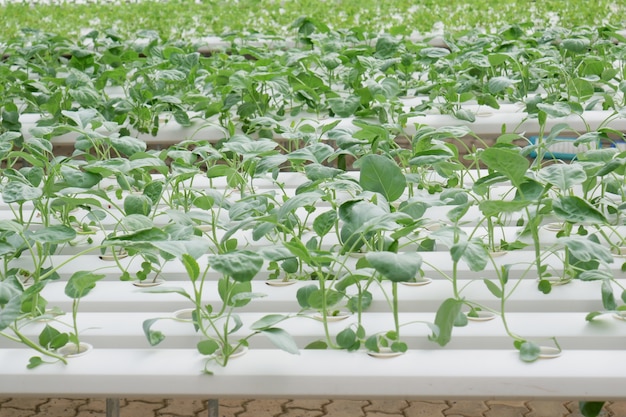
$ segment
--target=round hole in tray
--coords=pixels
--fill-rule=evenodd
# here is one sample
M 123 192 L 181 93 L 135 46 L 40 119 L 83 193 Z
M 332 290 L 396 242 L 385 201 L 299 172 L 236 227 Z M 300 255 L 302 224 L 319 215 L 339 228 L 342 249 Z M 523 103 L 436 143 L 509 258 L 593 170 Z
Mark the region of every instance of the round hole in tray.
M 614 318 L 621 320 L 626 321 L 626 310 L 622 310 L 615 312 L 613 315 Z
M 347 318 L 351 315 L 349 312 L 345 311 L 339 311 L 339 312 L 327 314 L 326 318 L 327 322 L 337 322 L 343 320 Z M 324 319 L 322 314 L 318 312 L 319 313 L 314 313 L 312 317 L 316 320 L 321 321 Z
M 126 251 L 120 251 L 120 253 L 119 251 L 115 257 L 114 255 L 109 253 L 105 254 L 99 256 L 100 259 L 104 261 L 114 261 L 117 256 L 117 259 L 123 259 L 127 257 L 128 257 L 128 255 Z
M 475 315 L 470 316 L 467 312 L 466 315 L 468 319 L 468 320 L 473 321 L 480 322 L 493 320 L 496 316 L 496 314 L 490 311 L 485 311 L 481 310 L 479 311 L 475 311 L 474 313 Z
M 563 223 L 557 222 L 550 222 L 552 223 L 547 223 L 547 224 L 543 226 L 546 230 L 558 232 L 558 231 L 562 230 L 563 226 Z
M 404 352 L 402 352 L 392 351 L 391 348 L 381 348 L 379 352 L 372 351 L 368 351 L 367 354 L 372 357 L 384 359 L 392 358 L 400 356 L 404 354 Z
M 58 349 L 58 353 L 63 356 L 67 358 L 71 358 L 83 356 L 93 350 L 93 346 L 89 343 L 81 342 L 79 343 L 78 348 L 75 343 L 70 342 L 64 346 Z
M 172 314 L 173 318 L 179 321 L 183 321 L 187 322 L 188 321 L 192 321 L 193 317 L 193 311 L 196 309 L 191 308 L 188 308 L 184 309 L 178 310 L 173 313 Z
M 547 346 L 540 346 L 539 358 L 546 359 L 556 358 L 560 356 L 561 356 L 561 350 L 555 347 Z
M 538 281 L 545 280 L 551 283 L 552 286 L 559 286 L 569 284 L 572 280 L 571 278 L 567 279 L 562 279 L 559 277 L 545 277 L 541 279 L 538 279 Z
M 291 285 L 295 284 L 296 280 L 266 280 L 265 283 L 266 285 L 271 286 L 278 287 L 282 287 Z
M 621 257 L 626 257 L 626 246 L 621 246 L 617 247 L 613 247 L 610 251 L 614 254 L 613 255 Z
M 165 282 L 164 280 L 159 278 L 159 279 L 152 280 L 138 281 L 133 281 L 133 285 L 137 287 L 144 288 L 148 288 L 158 286 L 164 283 Z
M 213 229 L 211 224 L 200 224 L 194 226 L 196 229 L 202 232 L 209 232 Z
M 424 286 L 429 284 L 433 281 L 431 278 L 425 277 L 419 277 L 421 278 L 416 278 L 416 280 L 415 281 L 411 281 L 401 282 L 402 285 L 409 286 Z
M 249 350 L 250 349 L 246 346 L 239 346 L 234 352 L 230 354 L 229 359 L 233 359 L 238 358 L 246 354 Z M 223 356 L 221 352 L 217 352 L 219 353 L 215 353 L 211 356 L 220 358 L 223 357 Z

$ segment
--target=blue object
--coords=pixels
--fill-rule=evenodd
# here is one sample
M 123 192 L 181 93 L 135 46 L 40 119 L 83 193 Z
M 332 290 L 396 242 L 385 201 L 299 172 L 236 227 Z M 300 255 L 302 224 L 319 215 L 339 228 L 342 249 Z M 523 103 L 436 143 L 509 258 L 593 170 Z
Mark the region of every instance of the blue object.
M 544 155 L 544 159 L 550 159 L 571 160 L 575 158 L 578 153 L 585 150 L 586 145 L 582 144 L 579 146 L 575 146 L 574 141 L 578 138 L 574 137 L 556 137 L 553 143 L 548 148 Z M 532 145 L 536 144 L 538 136 L 532 136 L 528 138 Z M 591 143 L 588 149 L 589 150 L 597 148 L 597 143 Z M 536 157 L 538 152 L 532 151 L 530 154 L 531 157 Z

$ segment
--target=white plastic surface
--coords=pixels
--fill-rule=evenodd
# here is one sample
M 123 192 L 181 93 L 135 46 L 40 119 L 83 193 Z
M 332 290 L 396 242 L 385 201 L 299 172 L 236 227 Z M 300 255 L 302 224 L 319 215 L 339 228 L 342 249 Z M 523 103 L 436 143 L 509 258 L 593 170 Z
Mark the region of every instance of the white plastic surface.
M 564 352 L 561 357 L 529 363 L 521 362 L 514 350 L 412 350 L 401 356 L 389 359 L 370 358 L 364 352 L 326 351 L 304 351 L 298 356 L 275 350 L 251 350 L 245 355 L 230 362 L 226 368 L 213 367 L 214 376 L 201 374 L 205 360 L 191 349 L 156 350 L 152 349 L 133 349 L 121 351 L 113 349 L 97 349 L 65 366 L 57 364 L 26 371 L 24 364 L 32 353 L 19 349 L 0 350 L 0 361 L 3 365 L 0 392 L 3 396 L 22 395 L 126 397 L 130 394 L 140 396 L 226 398 L 230 397 L 281 398 L 411 398 L 447 399 L 452 398 L 550 399 L 607 400 L 623 398 L 626 381 L 626 351 L 581 350 Z

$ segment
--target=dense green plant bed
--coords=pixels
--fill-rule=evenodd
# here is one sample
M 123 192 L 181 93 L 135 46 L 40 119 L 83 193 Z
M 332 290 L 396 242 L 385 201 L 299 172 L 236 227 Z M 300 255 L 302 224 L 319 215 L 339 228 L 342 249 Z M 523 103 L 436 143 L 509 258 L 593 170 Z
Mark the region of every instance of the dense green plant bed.
M 377 148 L 357 157 L 358 173 L 349 173 L 308 158 L 316 154 L 331 158 L 343 152 L 318 142 L 284 156 L 271 148 L 257 153 L 249 148 L 261 142 L 234 135 L 220 152 L 209 143 L 188 143 L 189 148 L 178 145 L 163 151 L 136 152 L 129 157 L 52 157 L 42 140 L 33 139 L 8 151 L 2 179 L 3 218 L 0 223 L 2 238 L 3 335 L 57 358 L 53 350 L 78 338 L 77 327 L 53 344 L 38 345 L 22 336 L 21 323 L 48 313 L 41 293 L 47 284 L 88 254 L 100 254 L 114 262 L 105 271 L 124 280 L 156 282 L 171 262 L 181 263 L 193 285 L 193 293 L 166 287 L 156 292 L 174 292 L 199 304 L 204 282 L 210 274 L 220 273 L 222 302 L 231 307 L 251 302 L 250 282 L 257 276 L 274 280 L 302 279 L 315 281 L 297 296 L 301 308 L 319 310 L 324 320 L 343 299 L 355 313 L 371 303 L 368 287 L 383 281 L 391 281 L 390 302 L 394 313 L 396 337 L 380 340 L 357 328 L 353 347 L 339 341 L 339 347 L 355 349 L 363 344 L 371 350 L 391 342 L 399 352 L 407 348 L 399 338 L 397 311 L 398 283 L 419 281 L 425 270 L 451 282 L 450 297 L 442 300 L 433 327 L 433 340 L 445 345 L 463 307 L 480 312 L 484 307 L 463 296 L 463 288 L 458 286 L 459 270 L 487 273 L 483 285 L 502 303 L 498 313 L 504 315 L 507 296 L 525 276 L 538 278 L 538 291 L 549 293 L 553 286 L 577 280 L 602 282 L 602 308 L 587 315 L 590 321 L 607 312 L 619 314 L 620 307 L 612 293 L 622 269 L 611 266 L 624 249 L 623 204 L 624 156 L 615 148 L 588 151 L 572 164 L 532 165 L 523 154 L 525 149 L 503 142 L 473 155 L 490 169 L 478 172 L 464 167 L 438 138 L 417 136 L 404 165 L 391 158 L 398 149 Z M 80 271 L 70 276 L 65 294 L 74 299 L 72 314 L 76 316 L 80 301 L 106 273 Z M 535 343 L 510 333 L 524 360 L 536 360 Z M 231 310 L 223 310 L 217 315 L 198 304 L 195 311 L 210 323 Z M 450 256 L 442 261 L 426 260 L 426 254 L 435 250 Z M 226 340 L 216 341 L 208 336 L 207 346 L 229 349 Z M 280 174 L 276 161 L 290 163 L 292 174 Z M 497 251 L 512 251 L 505 264 L 496 263 Z M 11 161 L 23 157 L 31 166 L 13 169 Z M 161 336 L 144 327 L 150 343 L 157 344 Z M 358 297 L 344 300 L 347 287 L 357 287 Z M 324 344 L 334 347 L 337 342 L 327 339 Z
M 367 141 L 384 142 L 413 135 L 422 126 L 447 127 L 427 117 L 440 114 L 452 117 L 443 123 L 455 125 L 465 121 L 480 129 L 481 117 L 494 116 L 497 123 L 489 134 L 522 139 L 527 130 L 538 136 L 554 137 L 571 128 L 579 135 L 594 130 L 605 140 L 618 140 L 619 134 L 611 123 L 620 123 L 624 101 L 623 37 L 613 28 L 568 30 L 556 27 L 533 33 L 513 25 L 493 35 L 476 32 L 446 37 L 444 45 L 433 46 L 426 40 L 409 40 L 386 35 L 370 38 L 358 32 L 315 31 L 302 33 L 293 45 L 262 46 L 240 38 L 232 43 L 230 52 L 201 56 L 194 43 L 164 41 L 144 33 L 141 41 L 93 31 L 77 42 L 39 31 L 28 32 L 4 45 L 1 112 L 2 132 L 53 139 L 71 132 L 82 150 L 116 136 L 156 135 L 168 123 L 185 128 L 178 139 L 217 140 L 241 133 L 255 137 L 288 140 L 290 149 L 323 137 L 344 148 L 363 144 Z M 547 120 L 576 121 L 577 126 L 556 127 Z M 446 128 L 446 135 L 468 137 L 471 132 Z
M 4 22 L 0 39 L 6 39 L 16 35 L 24 27 L 68 34 L 74 37 L 80 36 L 83 29 L 114 29 L 124 36 L 132 35 L 141 30 L 151 30 L 163 39 L 191 39 L 209 35 L 221 35 L 232 32 L 258 33 L 283 37 L 294 33 L 292 23 L 303 16 L 307 16 L 312 24 L 326 25 L 335 29 L 355 28 L 359 31 L 375 33 L 386 32 L 409 35 L 415 31 L 423 33 L 432 32 L 434 23 L 441 23 L 448 31 L 457 32 L 478 27 L 490 31 L 506 22 L 519 22 L 525 26 L 545 28 L 557 23 L 566 27 L 593 26 L 609 24 L 619 25 L 623 23 L 624 5 L 604 0 L 595 3 L 592 9 L 583 1 L 564 2 L 555 0 L 526 3 L 485 0 L 478 2 L 456 1 L 443 2 L 396 0 L 382 3 L 375 1 L 292 1 L 278 2 L 273 0 L 249 1 L 221 1 L 171 1 L 165 2 L 147 1 L 135 2 L 101 1 L 84 4 L 62 1 L 46 2 L 6 2 L 0 9 Z

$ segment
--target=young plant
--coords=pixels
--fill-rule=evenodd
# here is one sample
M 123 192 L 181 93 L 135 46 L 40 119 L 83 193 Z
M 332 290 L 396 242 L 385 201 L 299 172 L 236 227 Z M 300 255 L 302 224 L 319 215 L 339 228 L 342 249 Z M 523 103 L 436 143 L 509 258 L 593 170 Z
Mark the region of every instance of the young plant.
M 385 279 L 391 281 L 391 298 L 390 302 L 393 318 L 393 330 L 385 333 L 384 337 L 379 337 L 382 335 L 373 335 L 368 338 L 365 343 L 365 347 L 370 351 L 380 353 L 382 349 L 397 353 L 404 353 L 409 348 L 401 339 L 401 325 L 399 317 L 398 298 L 398 284 L 402 282 L 409 282 L 415 279 L 418 274 L 422 264 L 422 257 L 417 253 L 406 252 L 400 253 L 381 251 L 379 252 L 370 252 L 366 254 L 365 259 L 372 268 Z M 430 323 L 426 323 L 433 331 L 437 335 L 438 329 Z
M 64 290 L 65 294 L 73 300 L 72 305 L 72 332 L 69 333 L 67 341 L 73 344 L 70 350 L 71 354 L 81 353 L 84 349 L 81 345 L 79 336 L 78 321 L 77 319 L 80 301 L 83 297 L 87 296 L 96 285 L 96 283 L 106 276 L 103 274 L 97 274 L 91 271 L 77 271 L 71 276 L 67 282 Z
M 236 251 L 222 254 L 210 255 L 207 267 L 202 271 L 194 256 L 184 253 L 180 259 L 185 267 L 193 288 L 192 295 L 180 288 L 156 287 L 145 291 L 156 293 L 176 293 L 188 299 L 193 304 L 192 321 L 194 330 L 199 334 L 201 339 L 197 344 L 197 350 L 207 357 L 204 373 L 213 374 L 209 368 L 212 363 L 225 367 L 233 355 L 249 345 L 248 340 L 256 334 L 263 334 L 280 349 L 293 354 L 298 354 L 298 348 L 290 335 L 275 325 L 289 318 L 289 315 L 275 314 L 266 315 L 250 325 L 251 332 L 235 341 L 231 340 L 244 324 L 235 310 L 244 306 L 256 298 L 264 296 L 262 294 L 252 293 L 250 282 L 263 265 L 263 258 L 257 253 L 250 251 Z M 211 269 L 223 274 L 218 283 L 218 291 L 222 302 L 221 307 L 203 303 L 204 284 Z M 144 321 L 143 328 L 146 336 L 152 347 L 163 341 L 165 336 L 162 332 L 152 329 L 153 323 L 166 318 L 155 318 Z
M 515 348 L 519 351 L 520 359 L 526 362 L 534 362 L 545 354 L 556 355 L 560 354 L 561 349 L 555 337 L 551 338 L 555 344 L 555 348 L 549 348 L 543 347 L 533 341 L 530 341 L 512 332 L 507 321 L 506 308 L 506 302 L 515 291 L 524 278 L 524 276 L 530 269 L 529 267 L 513 285 L 509 285 L 509 272 L 512 266 L 508 264 L 500 266 L 495 263 L 492 257 L 489 258 L 496 272 L 497 278 L 497 283 L 488 279 L 484 279 L 483 281 L 490 292 L 500 300 L 499 313 L 506 332 L 513 339 Z

